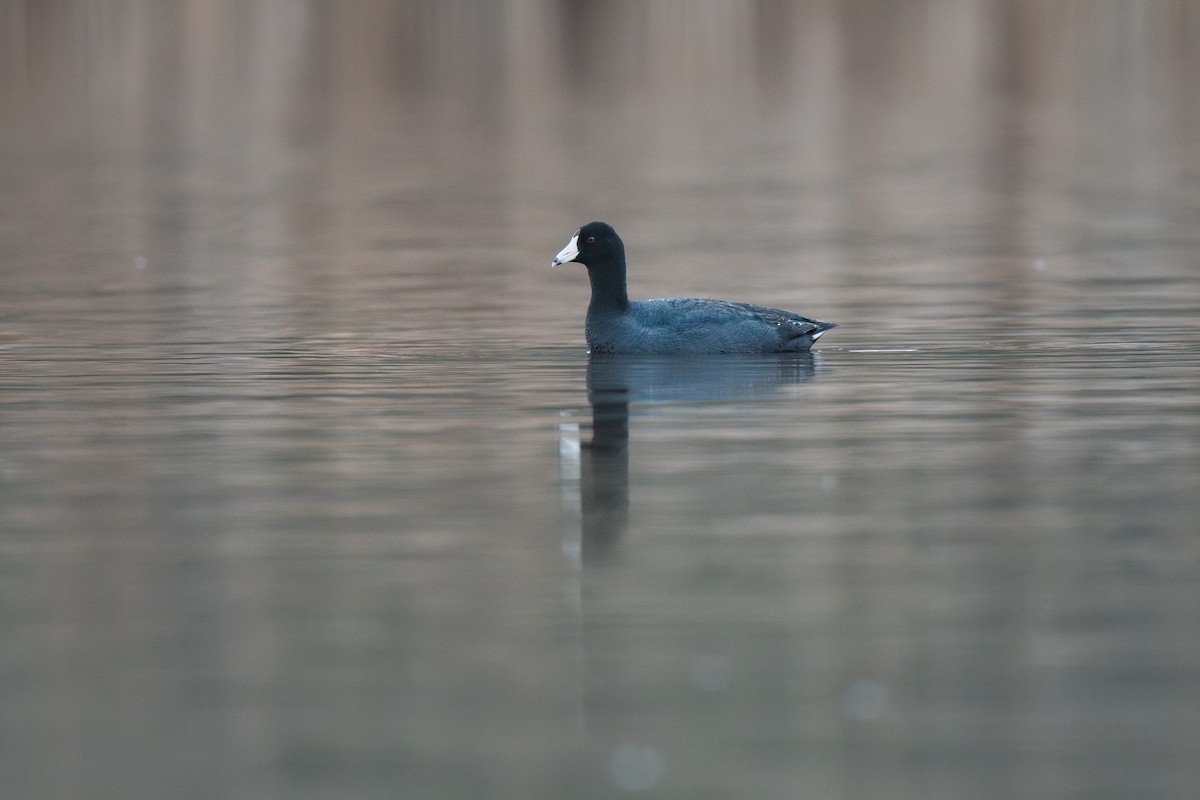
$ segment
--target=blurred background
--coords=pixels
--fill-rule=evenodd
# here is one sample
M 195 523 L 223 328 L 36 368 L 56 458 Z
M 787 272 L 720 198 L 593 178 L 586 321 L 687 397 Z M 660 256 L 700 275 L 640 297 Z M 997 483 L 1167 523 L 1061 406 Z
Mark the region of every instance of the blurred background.
M 515 331 L 512 319 L 552 316 L 553 329 L 533 332 L 537 342 L 562 342 L 587 295 L 583 282 L 532 270 L 583 220 L 607 218 L 655 269 L 634 273 L 634 295 L 734 291 L 743 279 L 729 262 L 768 262 L 779 304 L 835 313 L 826 283 L 877 325 L 904 326 L 904 314 L 879 314 L 879 304 L 906 300 L 884 291 L 890 270 L 872 261 L 900 262 L 932 281 L 986 264 L 1009 288 L 996 303 L 1027 295 L 1025 262 L 1003 277 L 1008 258 L 1049 259 L 1067 250 L 1094 252 L 1079 268 L 1127 273 L 1142 266 L 1119 245 L 1143 235 L 1170 249 L 1197 217 L 1197 11 L 1192 3 L 884 2 L 372 2 L 334 3 L 4 3 L 3 26 L 4 251 L 55 269 L 28 269 L 9 280 L 147 284 L 167 270 L 243 302 L 280 292 L 321 294 L 319 305 L 339 319 L 348 276 L 430 270 L 481 302 L 505 293 L 506 318 L 489 336 Z M 684 287 L 671 273 L 682 260 L 715 276 Z M 87 268 L 65 269 L 62 262 L 83 252 Z M 393 331 L 394 315 L 380 309 L 379 329 Z M 145 274 L 129 268 L 139 256 L 154 260 Z
M 1200 6 L 1192 2 L 989 0 L 680 0 L 0 1 L 0 784 L 6 797 L 603 797 L 1176 798 L 1200 796 L 1200 556 L 1195 537 L 1200 498 Z M 579 224 L 610 221 L 627 242 L 632 296 L 715 296 L 763 303 L 842 323 L 807 361 L 596 364 L 583 348 L 584 271 L 548 264 Z

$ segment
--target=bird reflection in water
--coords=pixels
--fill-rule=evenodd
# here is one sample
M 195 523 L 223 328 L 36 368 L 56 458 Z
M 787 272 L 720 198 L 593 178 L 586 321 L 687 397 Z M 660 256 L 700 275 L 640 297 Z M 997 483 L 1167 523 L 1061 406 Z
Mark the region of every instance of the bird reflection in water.
M 564 426 L 560 449 L 563 458 L 564 496 L 578 523 L 569 527 L 564 549 L 587 563 L 598 563 L 612 556 L 630 526 L 629 485 L 629 422 L 631 405 L 706 403 L 742 403 L 776 395 L 782 388 L 808 381 L 816 375 L 820 356 L 808 353 L 743 356 L 725 355 L 706 356 L 593 354 L 589 357 L 587 376 L 588 400 L 592 410 L 591 439 L 581 443 L 577 426 Z

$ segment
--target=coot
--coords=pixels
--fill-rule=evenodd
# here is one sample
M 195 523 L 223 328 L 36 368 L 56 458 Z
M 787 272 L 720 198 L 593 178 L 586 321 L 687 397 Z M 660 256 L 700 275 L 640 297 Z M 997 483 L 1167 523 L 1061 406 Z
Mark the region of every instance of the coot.
M 624 244 L 611 225 L 596 220 L 579 228 L 552 262 L 552 267 L 574 261 L 586 265 L 591 285 L 591 299 L 586 316 L 585 335 L 590 350 L 595 353 L 630 353 L 675 354 L 808 352 L 817 338 L 837 324 L 813 320 L 785 310 L 722 300 L 687 298 L 677 298 L 630 301 L 627 294 Z

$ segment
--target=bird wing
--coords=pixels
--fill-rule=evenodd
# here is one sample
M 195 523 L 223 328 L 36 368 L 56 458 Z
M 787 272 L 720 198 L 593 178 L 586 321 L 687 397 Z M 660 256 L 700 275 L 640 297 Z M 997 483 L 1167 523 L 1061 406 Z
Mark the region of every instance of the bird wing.
M 827 330 L 836 325 L 807 318 L 786 310 L 752 304 L 721 300 L 706 300 L 695 304 L 687 315 L 689 322 L 712 321 L 710 322 L 758 321 L 775 327 L 783 341 L 788 341 L 804 337 Z

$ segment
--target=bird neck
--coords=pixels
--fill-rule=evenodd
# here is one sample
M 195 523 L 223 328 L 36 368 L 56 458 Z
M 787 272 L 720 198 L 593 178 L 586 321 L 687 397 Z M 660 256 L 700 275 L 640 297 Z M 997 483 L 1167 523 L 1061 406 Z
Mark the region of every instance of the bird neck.
M 625 311 L 629 306 L 627 291 L 626 271 L 623 253 L 620 253 L 609 262 L 589 266 L 588 273 L 591 286 L 591 297 L 589 311 Z

